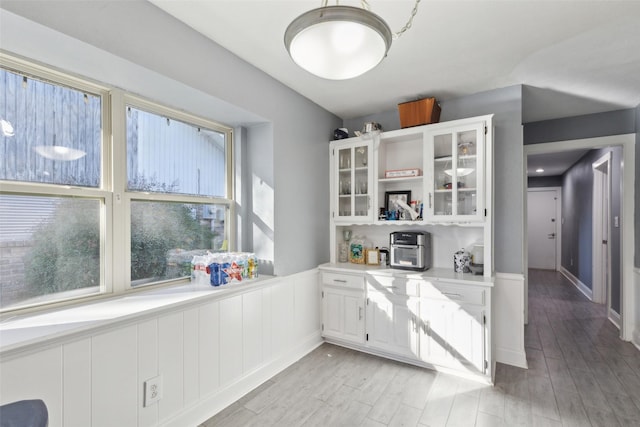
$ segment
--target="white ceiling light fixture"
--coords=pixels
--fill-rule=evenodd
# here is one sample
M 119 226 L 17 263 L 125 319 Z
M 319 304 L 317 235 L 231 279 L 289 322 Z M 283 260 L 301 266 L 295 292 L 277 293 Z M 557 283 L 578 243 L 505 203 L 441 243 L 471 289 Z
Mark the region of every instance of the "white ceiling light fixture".
M 307 71 L 319 77 L 331 80 L 343 80 L 353 78 L 363 74 L 375 67 L 383 60 L 391 46 L 392 39 L 398 37 L 411 27 L 420 0 L 416 2 L 408 22 L 398 33 L 393 34 L 384 20 L 369 10 L 368 0 L 361 0 L 362 8 L 347 6 L 327 6 L 328 0 L 324 0 L 321 7 L 302 14 L 292 21 L 285 31 L 284 41 L 288 52 L 295 63 Z
M 544 171 L 544 169 L 543 168 L 540 168 L 536 169 L 536 172 L 539 173 L 543 173 Z

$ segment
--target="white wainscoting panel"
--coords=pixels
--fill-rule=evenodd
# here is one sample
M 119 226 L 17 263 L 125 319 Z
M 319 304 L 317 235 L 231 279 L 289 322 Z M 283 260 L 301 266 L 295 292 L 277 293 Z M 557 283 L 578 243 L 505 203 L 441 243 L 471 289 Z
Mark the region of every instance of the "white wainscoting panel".
M 197 402 L 199 398 L 199 380 L 200 376 L 199 367 L 199 308 L 195 307 L 188 310 L 184 311 L 183 324 L 183 332 L 184 346 L 183 350 L 184 370 L 184 380 L 183 382 L 184 396 L 183 402 L 185 406 L 189 406 Z
M 201 306 L 199 310 L 199 355 L 200 377 L 200 396 L 206 396 L 212 393 L 218 388 L 220 383 L 219 376 L 219 302 L 215 301 Z
M 87 356 L 91 354 L 91 339 L 88 338 L 63 345 L 63 418 L 64 416 L 63 424 L 69 426 L 83 426 L 91 424 L 91 358 Z
M 272 317 L 272 287 L 262 289 L 263 306 L 262 309 L 262 324 L 264 333 L 262 337 L 262 342 L 263 356 L 265 361 L 271 360 L 275 353 L 273 350 L 273 340 Z M 316 327 L 319 327 L 320 323 L 319 321 Z
M 186 290 L 202 295 L 163 310 L 156 308 L 154 312 L 129 315 L 122 321 L 79 330 L 65 337 L 55 336 L 51 342 L 41 338 L 40 343 L 20 349 L 12 348 L 9 356 L 0 360 L 0 404 L 26 399 L 43 399 L 48 407 L 50 427 L 174 426 L 179 427 L 198 425 L 305 355 L 322 343 L 320 328 L 318 274 L 316 269 L 283 278 L 268 278 L 262 284 L 228 288 L 230 292 L 209 293 L 205 290 Z M 143 383 L 161 374 L 163 393 L 161 400 L 147 407 L 143 406 Z
M 315 283 L 311 282 L 311 279 L 307 273 L 306 277 L 303 275 L 298 276 L 301 283 L 295 286 L 295 318 L 300 320 L 295 322 L 295 337 L 303 337 L 313 333 L 317 325 L 321 323 L 321 304 L 317 303 L 321 301 L 318 287 Z
M 496 273 L 493 294 L 493 336 L 495 352 L 495 361 L 519 367 L 526 368 L 527 364 L 524 343 L 524 326 L 525 322 L 524 315 L 524 275 L 516 274 Z
M 263 342 L 262 338 L 264 335 L 262 318 L 263 318 L 262 312 L 263 302 L 262 290 L 242 295 L 243 333 L 243 373 L 247 373 L 256 368 L 263 362 Z
M 132 325 L 97 335 L 92 338 L 91 354 L 87 355 L 92 361 L 92 371 L 90 380 L 92 391 L 92 427 L 131 426 L 137 425 L 139 404 L 138 397 L 137 363 L 138 359 L 137 344 L 137 325 Z M 58 425 L 50 423 L 51 427 Z M 33 384 L 40 384 L 40 380 Z M 50 402 L 45 401 L 48 407 Z
M 159 364 L 159 373 L 162 377 L 162 398 L 158 401 L 159 409 L 159 418 L 162 420 L 175 415 L 183 407 L 184 391 L 184 366 L 183 351 L 184 347 L 183 334 L 183 312 L 178 312 L 160 317 L 158 322 Z
M 272 348 L 276 356 L 282 353 L 283 349 L 289 348 L 293 343 L 294 321 L 294 287 L 291 279 L 285 278 L 281 283 L 272 287 L 272 293 L 271 297 L 272 305 L 272 316 L 271 320 L 272 338 Z
M 138 427 L 149 427 L 157 425 L 159 418 L 159 406 L 157 403 L 146 407 L 143 406 L 144 390 L 142 386 L 146 380 L 156 377 L 159 373 L 158 360 L 158 320 L 156 318 L 138 323 L 138 384 L 141 384 L 138 388 Z
M 49 426 L 53 427 L 62 425 L 63 419 L 63 402 L 62 351 L 61 346 L 48 349 L 17 359 L 13 359 L 2 363 L 0 367 L 0 396 L 3 404 L 19 400 L 40 399 L 47 403 L 49 411 Z
M 242 323 L 243 319 L 242 306 L 242 295 L 238 295 L 220 301 L 220 321 L 219 325 L 220 331 L 220 381 L 222 385 L 228 384 L 242 376 L 243 370 L 243 330 Z

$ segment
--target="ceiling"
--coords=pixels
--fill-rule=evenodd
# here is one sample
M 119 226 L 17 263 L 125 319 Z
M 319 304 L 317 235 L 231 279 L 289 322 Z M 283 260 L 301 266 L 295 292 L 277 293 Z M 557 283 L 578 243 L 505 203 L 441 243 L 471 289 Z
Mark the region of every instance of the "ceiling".
M 393 43 L 387 57 L 375 68 L 362 76 L 344 81 L 331 81 L 318 78 L 297 67 L 289 57 L 283 42 L 285 29 L 296 16 L 321 5 L 321 0 L 126 0 L 26 1 L 0 0 L 0 7 L 106 47 L 114 43 L 123 43 L 123 36 L 112 34 L 112 22 L 125 11 L 131 15 L 122 19 L 124 25 L 143 23 L 156 17 L 147 9 L 157 7 L 344 120 L 395 110 L 398 103 L 433 95 L 446 106 L 446 101 L 476 93 L 514 85 L 523 85 L 522 111 L 523 123 L 623 109 L 635 108 L 640 102 L 640 1 L 520 0 L 485 1 L 421 0 L 412 28 Z M 395 33 L 407 22 L 414 5 L 413 0 L 369 0 L 370 8 L 385 20 Z M 564 171 L 585 153 L 546 156 L 545 175 L 558 174 L 549 162 L 553 160 Z M 360 0 L 344 0 L 341 5 L 360 6 Z M 88 18 L 97 14 L 105 19 L 99 24 Z M 142 31 L 140 43 L 150 42 Z
M 588 152 L 591 151 L 588 149 L 581 149 L 577 150 L 539 154 L 529 154 L 527 157 L 527 176 L 531 177 L 554 176 L 560 176 Z M 544 172 L 537 172 L 537 168 L 542 168 Z
M 525 122 L 637 107 L 640 100 L 640 1 L 482 1 L 422 1 L 411 29 L 393 43 L 387 57 L 379 66 L 362 76 L 344 81 L 331 81 L 318 78 L 298 68 L 289 57 L 283 43 L 284 30 L 294 18 L 306 11 L 321 6 L 321 0 L 272 1 L 268 0 L 148 0 L 157 6 L 311 100 L 345 120 L 395 109 L 397 103 L 432 95 L 442 101 L 488 90 L 519 84 L 531 86 L 523 102 L 523 114 Z M 408 19 L 414 4 L 413 0 L 369 0 L 370 8 L 385 20 L 394 32 L 399 31 Z M 360 1 L 340 1 L 341 5 L 360 6 Z

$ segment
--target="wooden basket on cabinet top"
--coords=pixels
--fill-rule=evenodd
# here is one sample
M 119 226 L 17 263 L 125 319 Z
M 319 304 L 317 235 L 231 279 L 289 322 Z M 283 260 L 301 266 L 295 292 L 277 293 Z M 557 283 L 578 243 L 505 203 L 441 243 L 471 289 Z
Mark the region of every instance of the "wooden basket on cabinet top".
M 435 98 L 433 97 L 398 104 L 398 108 L 401 128 L 405 128 L 428 124 L 434 123 L 438 123 L 440 118 L 441 109 Z

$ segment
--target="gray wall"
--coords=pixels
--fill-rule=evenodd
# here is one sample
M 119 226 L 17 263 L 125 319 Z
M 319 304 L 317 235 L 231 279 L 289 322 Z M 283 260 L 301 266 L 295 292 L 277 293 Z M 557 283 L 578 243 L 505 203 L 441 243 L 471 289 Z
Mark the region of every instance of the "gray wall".
M 638 190 L 640 183 L 639 171 L 640 163 L 640 104 L 637 108 L 594 114 L 528 123 L 524 124 L 524 136 L 525 144 L 530 144 L 551 142 L 636 133 L 635 175 L 635 236 L 634 265 L 640 269 L 640 194 Z
M 607 112 L 544 121 L 525 123 L 524 128 L 524 141 L 525 145 L 530 144 L 551 142 L 616 135 L 635 133 L 636 131 L 635 115 L 638 113 L 633 109 L 626 109 Z
M 640 268 L 640 191 L 640 105 L 638 105 L 635 111 L 636 150 L 635 157 L 635 202 L 634 206 L 635 220 L 635 245 L 634 264 L 636 268 Z M 640 291 L 637 297 L 640 302 Z M 638 315 L 640 320 L 640 310 L 637 311 Z M 640 321 L 636 324 L 640 325 Z
M 570 272 L 589 288 L 593 290 L 593 279 L 592 275 L 593 261 L 592 257 L 593 201 L 593 173 L 592 164 L 608 152 L 612 152 L 611 173 L 611 217 L 621 217 L 621 183 L 622 147 L 613 147 L 589 151 L 563 175 L 562 218 L 563 216 L 562 235 L 561 266 Z M 609 240 L 611 251 L 611 293 L 612 307 L 618 314 L 620 311 L 621 257 L 621 250 L 620 228 L 613 227 Z
M 259 194 L 261 199 L 251 201 L 263 211 L 271 211 L 272 229 L 262 235 L 255 245 L 268 245 L 264 253 L 271 253 L 275 274 L 284 275 L 312 268 L 328 260 L 329 191 L 327 173 L 329 169 L 328 142 L 332 130 L 341 124 L 341 120 L 147 2 L 141 1 L 95 1 L 73 2 L 52 0 L 45 2 L 23 2 L 3 1 L 0 16 L 1 49 L 83 76 L 128 90 L 164 104 L 236 127 L 243 126 L 247 132 L 245 146 L 248 152 L 257 149 L 267 153 L 244 164 L 256 168 L 256 180 L 252 171 L 246 171 L 245 184 L 260 183 L 259 191 L 248 187 L 245 194 Z M 244 232 L 264 228 L 265 223 L 252 224 L 251 217 L 242 222 Z M 144 32 L 139 26 L 144 21 Z
M 522 240 L 523 232 L 523 141 L 521 120 L 522 116 L 521 85 L 479 93 L 441 103 L 441 122 L 494 113 L 494 197 L 495 208 L 494 217 L 494 248 L 495 270 L 499 272 L 523 274 L 523 264 Z M 400 128 L 397 109 L 384 113 L 347 120 L 343 124 L 350 132 L 361 128 L 364 122 L 375 121 L 381 124 L 384 130 L 392 130 Z
M 543 176 L 539 177 L 527 177 L 527 187 L 530 188 L 553 187 L 562 187 L 562 176 Z

